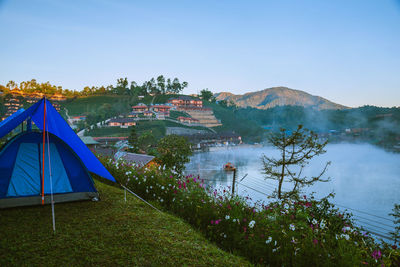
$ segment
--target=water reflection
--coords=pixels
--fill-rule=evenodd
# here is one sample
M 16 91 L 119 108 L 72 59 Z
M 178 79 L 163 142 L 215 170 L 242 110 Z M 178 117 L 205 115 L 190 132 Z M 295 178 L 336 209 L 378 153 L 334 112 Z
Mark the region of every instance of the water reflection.
M 303 173 L 308 176 L 317 175 L 322 169 L 327 161 L 333 161 L 325 175 L 331 177 L 331 181 L 326 183 L 319 183 L 312 187 L 306 189 L 306 193 L 316 192 L 316 197 L 321 198 L 332 192 L 336 194 L 334 202 L 346 207 L 366 211 L 371 214 L 388 218 L 394 203 L 400 203 L 400 155 L 388 152 L 371 145 L 363 144 L 333 144 L 326 147 L 327 153 L 312 160 Z M 254 201 L 259 200 L 267 201 L 266 195 L 270 194 L 276 186 L 275 182 L 270 180 L 264 181 L 262 170 L 261 155 L 278 156 L 279 152 L 270 147 L 257 148 L 247 147 L 236 147 L 212 152 L 199 153 L 192 156 L 191 162 L 187 164 L 187 173 L 196 174 L 205 179 L 213 186 L 229 186 L 232 182 L 232 172 L 223 171 L 223 165 L 231 161 L 237 168 L 237 176 L 239 180 L 247 174 L 242 183 L 248 187 L 239 184 L 237 192 L 242 195 L 249 194 Z M 290 188 L 290 184 L 284 184 L 284 188 Z

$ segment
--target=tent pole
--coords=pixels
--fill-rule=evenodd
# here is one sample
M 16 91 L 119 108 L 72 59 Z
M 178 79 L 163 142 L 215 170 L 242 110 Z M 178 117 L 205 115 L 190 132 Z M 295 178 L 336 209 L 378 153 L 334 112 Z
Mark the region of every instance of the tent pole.
M 48 125 L 47 128 L 47 133 L 46 131 L 47 137 L 48 150 L 49 168 L 50 186 L 51 199 L 52 217 L 53 231 L 54 235 L 56 233 L 55 218 L 54 204 L 53 189 L 52 183 L 53 183 L 52 179 L 52 175 L 51 158 L 50 145 L 49 136 Z
M 45 142 L 46 118 L 46 99 L 44 96 L 44 109 L 43 126 L 43 141 L 42 158 L 42 191 L 41 189 L 42 197 L 42 205 L 44 205 L 44 179 L 45 171 L 44 173 L 45 161 Z

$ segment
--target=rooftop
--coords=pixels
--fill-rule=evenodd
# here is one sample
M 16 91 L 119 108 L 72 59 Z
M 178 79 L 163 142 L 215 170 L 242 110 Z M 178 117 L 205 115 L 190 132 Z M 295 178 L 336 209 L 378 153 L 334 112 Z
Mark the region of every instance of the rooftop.
M 134 163 L 139 165 L 144 166 L 154 159 L 156 157 L 149 155 L 143 154 L 139 154 L 127 152 L 120 151 L 115 154 L 115 158 L 117 159 L 121 159 L 121 158 L 131 163 Z

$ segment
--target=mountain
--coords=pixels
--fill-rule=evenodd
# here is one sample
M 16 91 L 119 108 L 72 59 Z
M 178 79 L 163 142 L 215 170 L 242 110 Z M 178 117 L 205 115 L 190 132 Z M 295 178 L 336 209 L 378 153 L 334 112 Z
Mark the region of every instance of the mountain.
M 222 92 L 214 95 L 217 100 L 226 100 L 229 102 L 231 99 L 238 107 L 251 107 L 259 109 L 268 109 L 277 106 L 292 105 L 308 107 L 312 107 L 320 110 L 325 109 L 346 109 L 347 107 L 332 102 L 319 96 L 312 95 L 300 90 L 296 90 L 285 87 L 272 87 L 274 88 L 269 88 L 259 91 L 247 93 L 243 95 L 236 95 L 229 92 Z

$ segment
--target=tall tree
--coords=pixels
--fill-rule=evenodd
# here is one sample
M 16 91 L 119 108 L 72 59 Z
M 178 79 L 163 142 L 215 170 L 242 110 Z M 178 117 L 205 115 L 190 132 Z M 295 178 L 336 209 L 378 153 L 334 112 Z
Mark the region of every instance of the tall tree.
M 16 86 L 17 88 L 17 83 L 15 81 L 11 80 L 6 84 L 6 87 L 11 90 L 15 88 Z
M 166 88 L 166 92 L 169 93 L 173 93 L 172 83 L 170 78 L 168 78 L 167 81 Z
M 280 158 L 267 157 L 266 155 L 262 155 L 263 168 L 266 179 L 270 179 L 278 181 L 278 187 L 273 194 L 279 199 L 294 198 L 298 197 L 301 189 L 306 186 L 310 186 L 319 181 L 326 182 L 330 180 L 322 178 L 330 162 L 326 163 L 322 171 L 317 175 L 309 178 L 303 175 L 303 169 L 309 162 L 309 160 L 318 155 L 325 153 L 324 147 L 326 146 L 327 142 L 319 142 L 318 136 L 313 132 L 303 128 L 300 124 L 297 129 L 290 134 L 286 130 L 282 128 L 277 132 L 270 134 L 268 138 L 269 142 L 280 151 Z M 290 182 L 293 186 L 291 190 L 284 192 L 283 193 L 282 186 L 284 182 Z
M 165 94 L 166 92 L 166 90 L 165 79 L 163 75 L 161 75 L 157 77 L 157 86 L 161 93 L 161 94 Z
M 156 144 L 156 140 L 152 132 L 150 131 L 145 131 L 138 139 L 138 145 L 141 150 L 145 152 L 148 152 L 153 146 L 154 148 Z
M 183 90 L 188 87 L 188 82 L 184 81 L 185 82 L 182 82 L 181 86 L 181 90 Z
M 134 153 L 138 153 L 139 149 L 139 144 L 138 137 L 136 132 L 136 128 L 137 127 L 133 126 L 131 128 L 130 134 L 128 138 L 128 143 L 130 147 L 130 149 L 129 150 Z
M 208 89 L 204 89 L 200 91 L 200 96 L 203 100 L 211 102 L 211 100 L 213 97 L 213 93 L 207 88 Z
M 175 135 L 169 135 L 159 140 L 157 147 L 157 149 L 159 156 L 159 160 L 164 167 L 171 169 L 175 169 L 179 174 L 184 170 L 185 166 L 184 164 L 190 161 L 189 157 L 192 153 L 190 145 L 186 138 L 181 136 Z
M 172 84 L 172 92 L 178 94 L 181 90 L 181 85 L 178 78 L 174 78 Z

